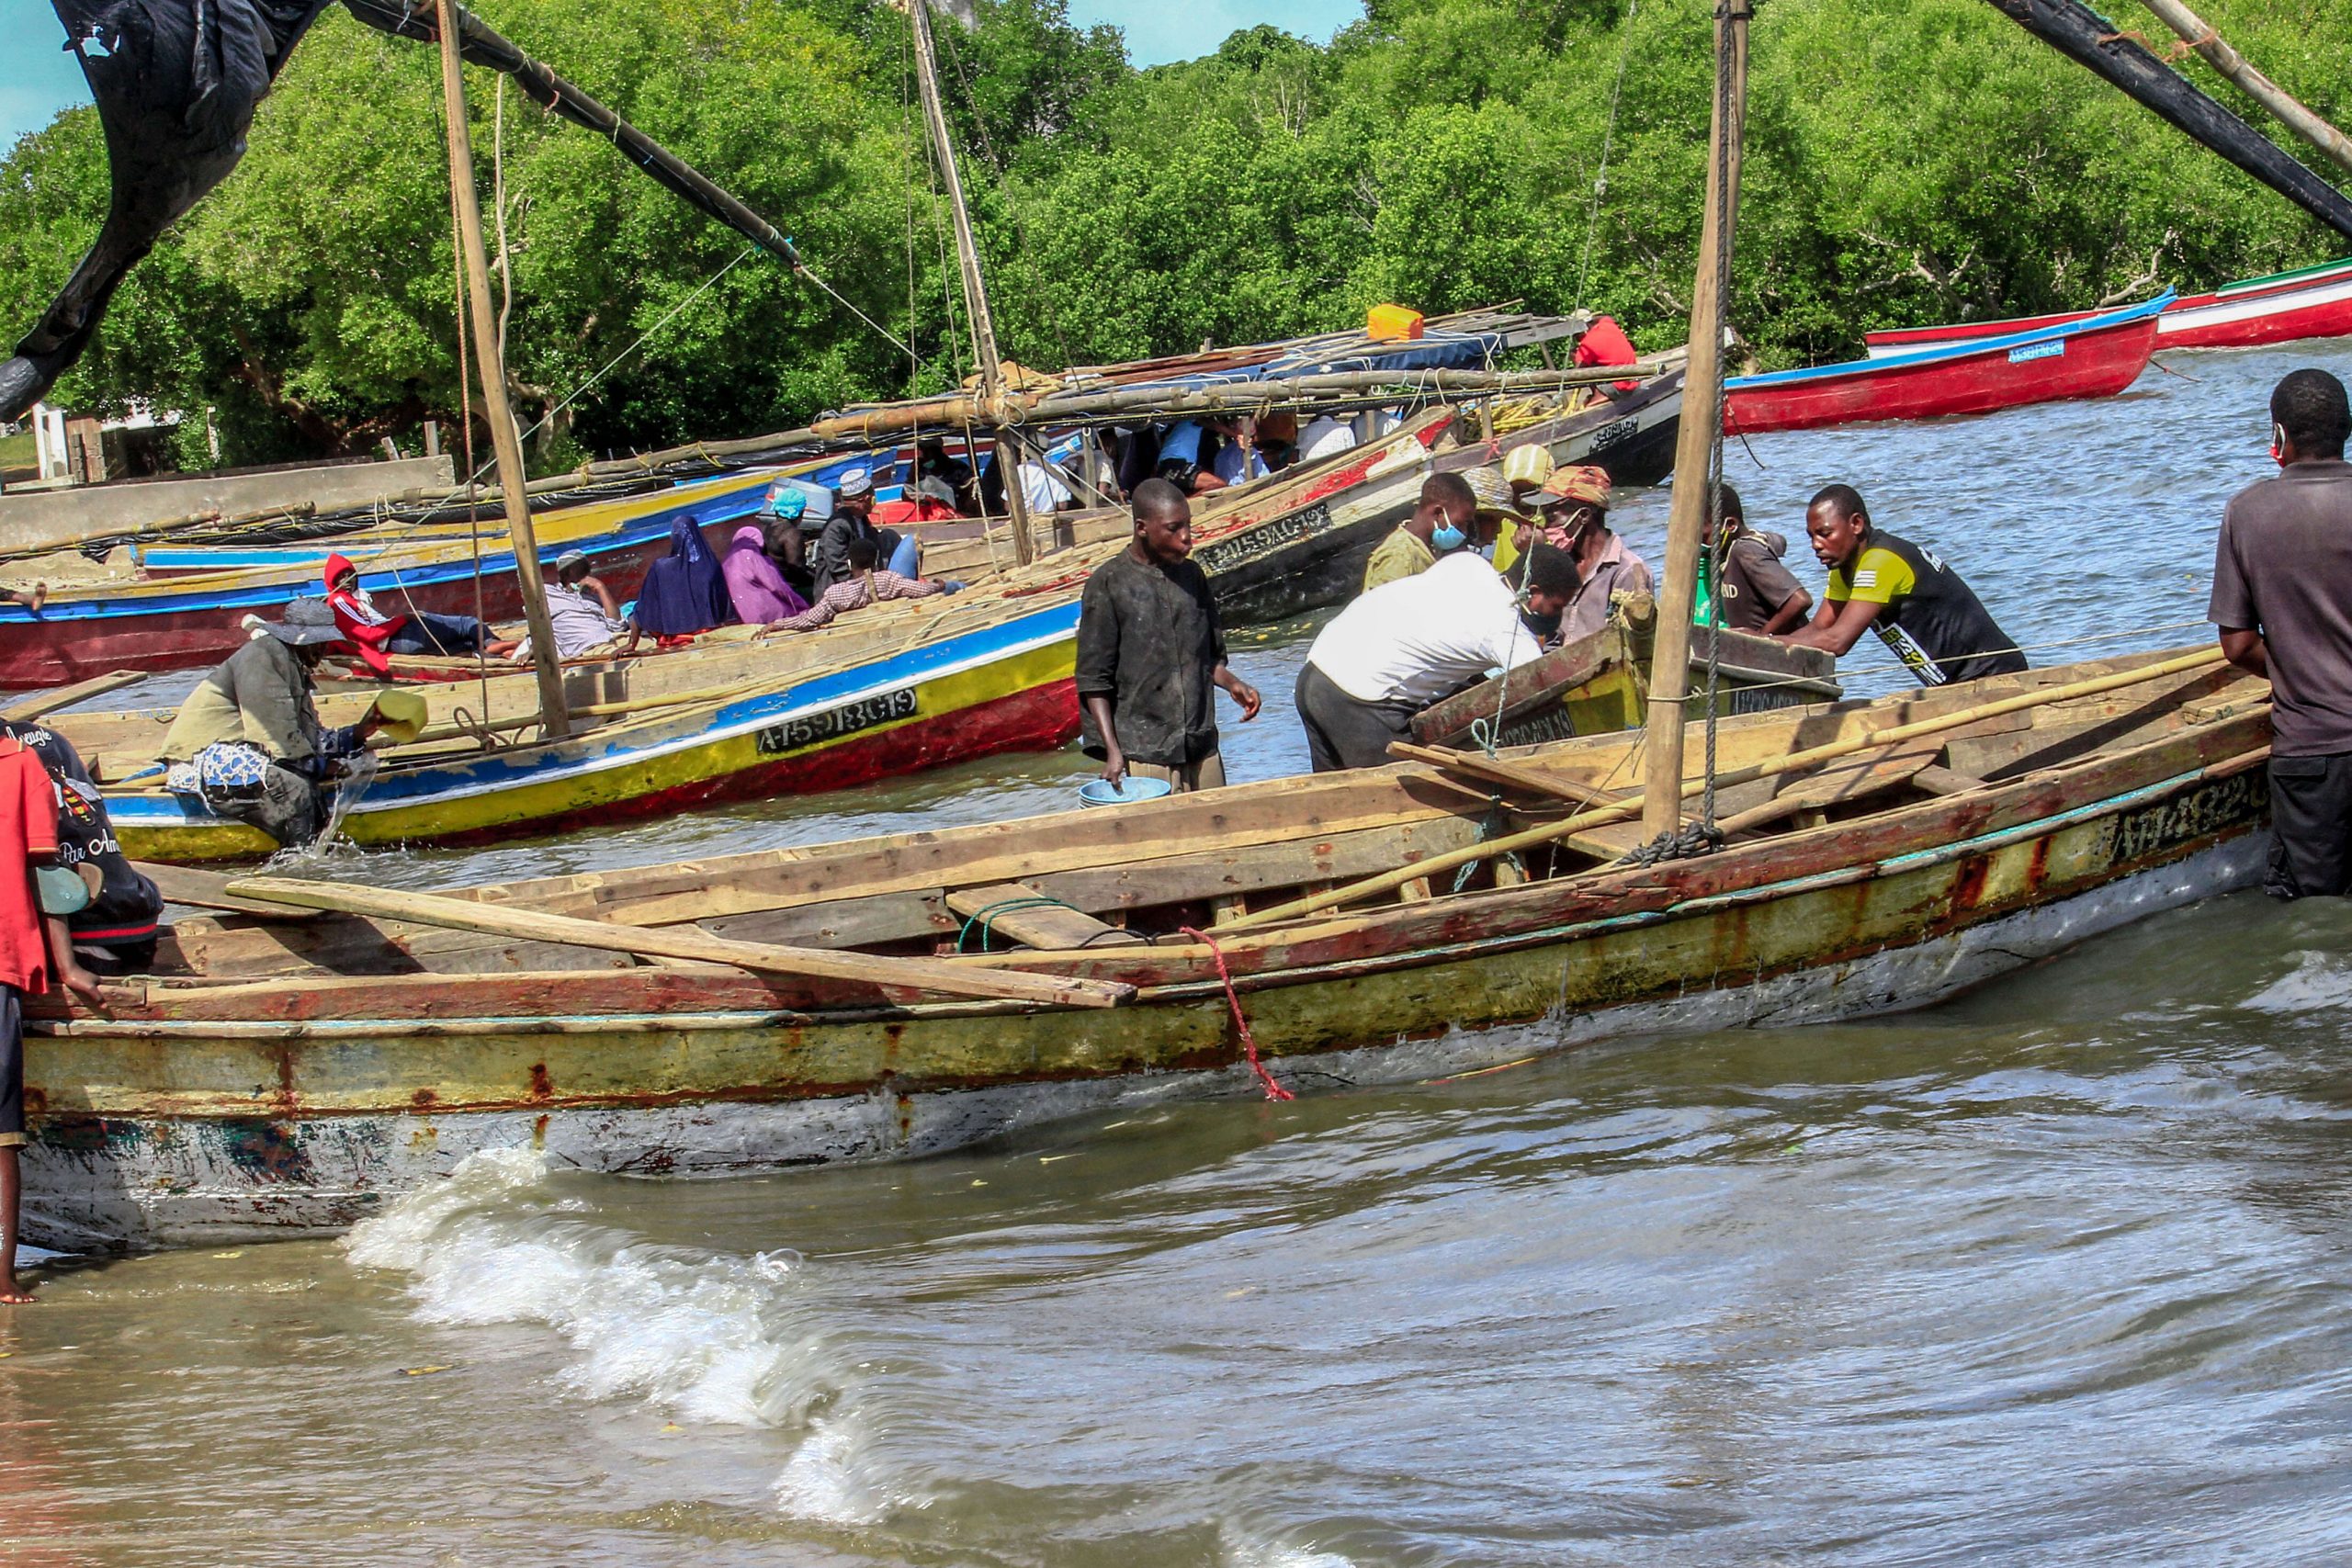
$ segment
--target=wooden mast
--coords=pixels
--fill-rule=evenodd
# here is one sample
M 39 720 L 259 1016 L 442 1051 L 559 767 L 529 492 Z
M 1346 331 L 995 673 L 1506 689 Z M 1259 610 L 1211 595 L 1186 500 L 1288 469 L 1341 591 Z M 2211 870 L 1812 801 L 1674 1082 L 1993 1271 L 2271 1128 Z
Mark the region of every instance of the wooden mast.
M 469 312 L 485 415 L 491 426 L 496 467 L 536 666 L 543 727 L 549 737 L 561 739 L 571 729 L 555 641 L 545 598 L 518 433 L 508 400 L 504 363 L 493 314 L 463 92 L 459 36 L 453 0 L 436 0 L 451 182 L 458 230 L 458 245 L 468 282 Z
M 2352 172 L 2352 139 L 2292 96 L 2231 47 L 2191 8 L 2178 0 L 2143 0 L 2148 9 L 2180 36 L 2222 75 L 2248 94 L 2278 119 L 2347 172 Z
M 1719 0 L 1716 15 L 1716 73 L 1704 211 L 1688 338 L 1689 360 L 1678 439 L 1667 555 L 1658 606 L 1646 727 L 1645 831 L 1653 837 L 1679 830 L 1685 706 L 1689 690 L 1689 653 L 1705 513 L 1712 502 L 1710 477 L 1715 445 L 1721 439 L 1724 268 L 1736 213 L 1743 129 L 1749 0 Z
M 1012 532 L 1016 561 L 1024 567 L 1035 558 L 1031 523 L 1020 473 L 1023 445 L 1006 417 L 1009 412 L 993 323 L 957 164 L 938 88 L 928 0 L 904 0 L 911 26 L 919 86 L 930 131 L 947 186 L 961 273 L 978 355 L 982 413 L 1000 439 L 998 462 Z M 1003 472 L 1010 458 L 1011 472 Z

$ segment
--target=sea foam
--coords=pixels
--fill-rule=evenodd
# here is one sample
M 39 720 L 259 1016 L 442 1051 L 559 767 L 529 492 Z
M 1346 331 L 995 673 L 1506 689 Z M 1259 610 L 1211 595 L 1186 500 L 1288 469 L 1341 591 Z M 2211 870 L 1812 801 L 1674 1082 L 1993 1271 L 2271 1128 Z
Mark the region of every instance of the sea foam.
M 423 1320 L 447 1325 L 539 1324 L 560 1335 L 575 1354 L 561 1377 L 573 1391 L 594 1399 L 640 1396 L 685 1420 L 752 1427 L 803 1427 L 839 1396 L 853 1369 L 846 1356 L 836 1351 L 796 1277 L 800 1265 L 790 1254 L 717 1255 L 654 1246 L 629 1233 L 569 1213 L 548 1192 L 547 1161 L 537 1151 L 514 1147 L 469 1156 L 446 1182 L 405 1197 L 350 1232 L 344 1246 L 356 1266 L 404 1273 Z

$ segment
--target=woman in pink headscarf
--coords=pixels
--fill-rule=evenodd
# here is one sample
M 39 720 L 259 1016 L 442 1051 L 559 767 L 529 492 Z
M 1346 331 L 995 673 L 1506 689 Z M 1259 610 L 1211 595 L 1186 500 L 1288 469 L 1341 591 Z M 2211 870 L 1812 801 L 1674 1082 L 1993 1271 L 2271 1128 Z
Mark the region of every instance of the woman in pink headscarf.
M 759 525 L 747 525 L 737 529 L 721 567 L 738 619 L 748 626 L 761 626 L 807 611 L 808 601 L 793 590 L 766 553 L 764 534 Z

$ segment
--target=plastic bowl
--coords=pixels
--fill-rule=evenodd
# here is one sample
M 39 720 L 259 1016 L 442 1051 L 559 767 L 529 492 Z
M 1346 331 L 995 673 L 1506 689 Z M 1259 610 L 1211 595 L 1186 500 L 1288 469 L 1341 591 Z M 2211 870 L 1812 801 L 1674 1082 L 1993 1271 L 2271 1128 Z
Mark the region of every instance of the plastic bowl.
M 1078 793 L 1082 804 L 1091 807 L 1117 806 L 1160 798 L 1171 794 L 1172 786 L 1168 781 L 1137 777 L 1131 774 L 1125 780 L 1123 788 L 1099 777 L 1090 780 L 1080 786 Z

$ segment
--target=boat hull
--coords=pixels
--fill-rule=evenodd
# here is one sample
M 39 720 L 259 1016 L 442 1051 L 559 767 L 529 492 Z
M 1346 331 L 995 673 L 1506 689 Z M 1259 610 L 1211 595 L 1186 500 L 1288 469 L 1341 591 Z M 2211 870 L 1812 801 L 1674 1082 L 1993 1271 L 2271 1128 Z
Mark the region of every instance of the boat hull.
M 2352 261 L 2229 286 L 2214 292 L 2177 299 L 2159 315 L 2157 349 L 2241 347 L 2308 339 L 2352 336 Z M 1867 334 L 1866 343 L 1872 356 L 1908 353 L 2086 320 L 2092 312 L 2062 312 L 2040 317 L 1886 331 Z
M 1542 445 L 1558 463 L 1604 466 L 1617 484 L 1649 483 L 1668 468 L 1680 414 L 1682 378 L 1676 373 L 1651 378 L 1629 392 L 1611 395 L 1584 410 L 1502 436 L 1491 450 L 1483 441 L 1444 451 L 1422 451 L 1409 460 L 1374 469 L 1352 487 L 1196 542 L 1194 558 L 1208 573 L 1222 613 L 1229 625 L 1257 625 L 1279 621 L 1346 600 L 1360 592 L 1364 567 L 1383 538 L 1414 510 L 1421 484 L 1434 472 L 1461 472 L 1498 462 L 1502 454 L 1521 446 Z
M 812 1163 L 933 1154 L 1030 1121 L 1129 1100 L 1247 1089 L 1227 997 L 1214 977 L 1150 987 L 1127 1010 L 1069 1012 L 982 1002 L 888 1007 L 823 1016 L 751 999 L 781 994 L 747 976 L 628 970 L 541 976 L 447 976 L 471 997 L 498 997 L 502 1016 L 398 1016 L 368 1010 L 404 982 L 354 980 L 307 1022 L 37 1021 L 28 1045 L 28 1237 L 51 1247 L 190 1245 L 340 1229 L 487 1149 L 529 1149 L 554 1162 L 619 1175 L 730 1175 Z M 1642 869 L 1623 886 L 1535 885 L 1419 907 L 1385 923 L 1387 946 L 1371 944 L 1362 920 L 1309 928 L 1283 949 L 1227 947 L 1259 1050 L 1296 1087 L 1413 1078 L 1491 1066 L 1612 1037 L 1850 1017 L 1920 1005 L 2145 915 L 2250 884 L 2260 867 L 2265 776 L 2240 725 L 1930 807 L 1916 822 L 1823 828 L 1771 849 Z M 1102 975 L 1150 961 L 1107 950 L 1087 964 Z M 653 988 L 677 998 L 668 1010 L 642 1005 Z
M 1076 735 L 1080 720 L 1074 685 L 1076 604 L 1067 602 L 822 677 L 784 681 L 769 691 L 565 741 L 456 759 L 382 774 L 345 818 L 343 835 L 361 845 L 481 842 L 650 816 L 735 800 L 842 789 L 950 761 L 1020 750 L 1052 750 Z M 193 801 L 158 790 L 108 790 L 109 815 L 129 855 L 176 864 L 265 857 L 278 847 L 256 829 L 214 817 Z
M 1747 434 L 1865 423 L 1972 415 L 2035 403 L 2112 396 L 2125 389 L 2145 370 L 2155 344 L 2157 322 L 2154 310 L 2144 310 L 2128 320 L 2099 318 L 2042 329 L 2038 332 L 1796 372 L 1736 378 L 1726 386 L 1724 424 L 1726 434 Z
M 0 605 L 0 689 L 44 689 L 117 671 L 161 671 L 215 663 L 238 649 L 247 635 L 239 623 L 250 614 L 274 618 L 291 598 L 323 592 L 315 572 L 303 568 L 182 577 L 153 582 L 96 587 L 52 596 L 38 616 L 19 604 Z M 587 510 L 576 520 L 541 519 L 542 554 L 578 549 L 621 598 L 632 596 L 649 561 L 667 552 L 670 527 L 679 516 L 698 518 L 717 551 L 724 548 L 727 525 L 759 510 L 765 496 L 765 476 L 739 477 Z M 472 545 L 440 545 L 413 557 L 388 556 L 363 568 L 362 583 L 385 610 L 476 615 L 493 621 L 521 618 L 521 589 L 510 548 L 485 549 L 477 574 Z

